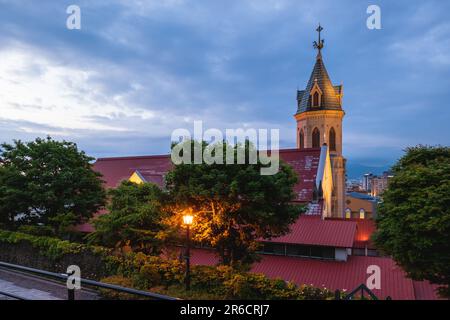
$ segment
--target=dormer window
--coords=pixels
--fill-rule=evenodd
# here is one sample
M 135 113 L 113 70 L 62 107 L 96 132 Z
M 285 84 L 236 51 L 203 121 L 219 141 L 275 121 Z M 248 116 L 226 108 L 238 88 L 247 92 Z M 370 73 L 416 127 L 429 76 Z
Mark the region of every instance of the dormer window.
M 321 106 L 321 104 L 322 92 L 318 84 L 317 79 L 315 79 L 314 84 L 310 92 L 310 102 L 312 107 L 316 107 L 317 108 Z
M 311 106 L 315 107 L 319 107 L 320 103 L 319 102 L 319 96 L 318 92 L 315 92 L 313 96 L 313 105 Z

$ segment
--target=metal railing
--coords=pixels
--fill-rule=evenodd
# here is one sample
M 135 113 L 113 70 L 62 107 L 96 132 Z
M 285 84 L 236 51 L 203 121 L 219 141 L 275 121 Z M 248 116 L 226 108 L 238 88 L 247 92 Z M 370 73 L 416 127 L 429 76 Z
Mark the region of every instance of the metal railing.
M 354 290 L 347 294 L 342 297 L 341 295 L 341 291 L 336 289 L 335 294 L 335 300 L 347 300 L 360 299 L 379 300 L 379 299 L 365 284 L 361 284 L 356 288 Z M 392 300 L 391 296 L 387 296 L 385 300 Z M 366 295 L 368 296 L 366 299 Z
M 18 300 L 30 300 L 28 299 L 23 297 L 10 293 L 2 291 L 0 291 L 0 295 L 3 296 L 4 296 Z
M 143 297 L 149 298 L 157 300 L 178 300 L 180 299 L 165 295 L 144 291 L 120 286 L 111 284 L 104 283 L 92 280 L 80 278 L 80 282 L 82 285 L 86 285 L 90 287 L 108 289 Z M 7 269 L 20 271 L 58 280 L 65 283 L 70 275 L 63 273 L 56 273 L 38 269 L 23 266 L 4 262 L 0 262 L 0 267 Z M 0 291 L 0 295 L 2 295 L 13 298 L 19 300 L 28 300 L 27 298 L 21 297 L 14 294 L 9 293 Z M 67 300 L 75 300 L 75 289 L 67 289 L 68 291 Z

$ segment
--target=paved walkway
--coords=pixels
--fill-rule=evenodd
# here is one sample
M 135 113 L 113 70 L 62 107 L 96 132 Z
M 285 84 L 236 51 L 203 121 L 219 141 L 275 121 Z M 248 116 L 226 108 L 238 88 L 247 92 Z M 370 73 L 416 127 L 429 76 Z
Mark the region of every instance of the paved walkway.
M 33 276 L 19 272 L 14 272 L 0 268 L 0 291 L 9 293 L 31 300 L 62 300 L 67 299 L 67 288 L 62 283 Z M 98 295 L 94 292 L 90 290 L 77 290 L 75 293 L 75 299 L 82 300 L 94 300 L 99 299 Z M 0 295 L 0 300 L 8 300 L 13 299 L 8 297 Z

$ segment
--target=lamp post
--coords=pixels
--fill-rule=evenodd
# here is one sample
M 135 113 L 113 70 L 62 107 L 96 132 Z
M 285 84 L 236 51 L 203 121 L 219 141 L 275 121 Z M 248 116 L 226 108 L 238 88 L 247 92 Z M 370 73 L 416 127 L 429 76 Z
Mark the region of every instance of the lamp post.
M 183 216 L 183 222 L 186 226 L 186 231 L 187 229 L 186 236 L 186 250 L 185 254 L 186 264 L 186 272 L 185 279 L 186 291 L 190 290 L 190 225 L 192 224 L 193 220 L 193 216 L 189 214 L 187 214 Z

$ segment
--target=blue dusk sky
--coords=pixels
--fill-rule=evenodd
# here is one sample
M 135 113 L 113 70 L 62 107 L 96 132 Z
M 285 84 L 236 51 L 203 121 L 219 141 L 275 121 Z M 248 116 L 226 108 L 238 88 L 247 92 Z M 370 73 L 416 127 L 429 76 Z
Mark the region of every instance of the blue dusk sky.
M 281 148 L 295 147 L 296 124 L 293 115 L 296 111 L 296 90 L 306 87 L 316 56 L 312 43 L 317 37 L 315 30 L 319 21 L 324 28 L 325 47 L 322 54 L 332 82 L 344 85 L 344 152 L 352 178 L 366 170 L 381 171 L 400 157 L 405 147 L 420 144 L 450 145 L 450 1 L 393 1 L 209 0 L 88 0 L 28 0 L 0 0 L 0 142 L 10 142 L 14 139 L 28 140 L 46 136 L 74 141 L 90 155 L 97 157 L 169 153 L 171 131 L 177 128 L 192 129 L 194 120 L 203 120 L 205 128 L 280 128 Z M 367 7 L 371 4 L 380 5 L 382 30 L 369 30 L 366 25 Z M 67 7 L 76 3 L 81 9 L 81 30 L 66 29 Z

